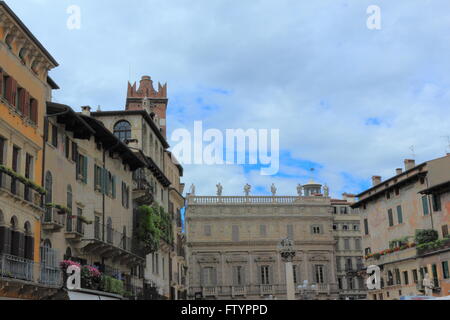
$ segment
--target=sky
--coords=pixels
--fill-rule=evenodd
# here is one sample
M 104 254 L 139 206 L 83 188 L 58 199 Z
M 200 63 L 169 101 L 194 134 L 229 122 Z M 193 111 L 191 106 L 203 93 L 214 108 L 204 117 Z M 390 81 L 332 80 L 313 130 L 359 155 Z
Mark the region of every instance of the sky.
M 190 1 L 176 0 L 155 1 L 151 0 L 8 0 L 8 4 L 61 65 L 49 74 L 62 88 L 54 93 L 53 101 L 70 105 L 77 111 L 83 105 L 100 106 L 102 111 L 124 109 L 128 81 L 139 81 L 142 75 L 150 75 L 155 82 L 168 83 L 169 106 L 167 119 L 170 143 L 171 132 L 179 128 L 192 129 L 194 121 L 203 121 L 204 128 L 231 129 L 280 129 L 280 170 L 276 176 L 262 176 L 259 165 L 185 165 L 183 181 L 187 189 L 194 182 L 197 195 L 215 195 L 217 182 L 222 182 L 224 195 L 242 195 L 244 183 L 252 185 L 252 194 L 270 195 L 270 184 L 275 183 L 279 195 L 295 195 L 297 184 L 306 184 L 310 178 L 329 186 L 332 197 L 340 198 L 343 192 L 358 193 L 370 187 L 372 175 L 379 175 L 386 179 L 394 175 L 396 168 L 403 167 L 403 159 L 414 158 L 419 163 L 444 155 L 449 151 L 450 64 L 450 2 L 445 0 L 357 0 L 349 1 L 249 0 L 245 1 L 205 0 Z M 381 30 L 367 28 L 367 7 L 377 5 L 381 11 Z M 69 29 L 67 8 L 76 4 L 80 9 L 80 29 Z

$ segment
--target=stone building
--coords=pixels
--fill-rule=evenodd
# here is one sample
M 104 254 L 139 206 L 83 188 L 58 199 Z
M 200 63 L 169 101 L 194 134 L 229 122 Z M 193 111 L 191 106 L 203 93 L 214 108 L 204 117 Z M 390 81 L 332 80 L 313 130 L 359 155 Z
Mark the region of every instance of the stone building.
M 381 289 L 368 291 L 368 297 L 373 300 L 398 299 L 402 296 L 419 295 L 424 293 L 423 280 L 428 273 L 434 284 L 434 296 L 449 295 L 448 288 L 449 276 L 448 267 L 450 242 L 448 238 L 449 212 L 447 185 L 450 178 L 450 155 L 418 164 L 413 160 L 405 160 L 405 169 L 399 168 L 394 176 L 384 181 L 378 176 L 373 176 L 373 186 L 357 196 L 360 200 L 351 206 L 360 210 L 363 233 L 362 245 L 365 252 L 365 266 L 378 265 L 381 269 Z M 415 236 L 416 232 L 422 235 L 428 235 L 419 243 Z
M 69 106 L 48 102 L 47 107 L 45 142 L 45 164 L 44 185 L 47 192 L 45 197 L 46 211 L 43 217 L 43 228 L 42 234 L 47 276 L 51 278 L 60 275 L 59 261 L 72 260 L 83 265 L 96 266 L 103 274 L 123 281 L 125 291 L 133 297 L 140 297 L 143 293 L 143 275 L 145 258 L 134 245 L 132 238 L 134 231 L 131 192 L 133 185 L 133 171 L 145 166 L 144 162 L 117 137 L 94 118 L 90 116 L 89 108 L 83 108 L 83 113 L 77 114 Z
M 184 206 L 185 198 L 183 197 L 184 185 L 180 181 L 180 179 L 183 175 L 183 168 L 171 152 L 166 152 L 166 175 L 172 183 L 169 189 L 169 214 L 171 215 L 172 223 L 173 239 L 174 239 L 170 262 L 171 276 L 170 274 L 171 289 L 170 300 L 185 300 L 187 296 L 186 275 L 187 265 L 185 247 L 185 235 L 184 237 L 181 211 Z
M 182 197 L 183 187 L 180 183 L 183 169 L 167 150 L 169 146 L 166 140 L 166 110 L 168 101 L 167 96 L 167 85 L 159 86 L 158 92 L 154 90 L 152 79 L 148 76 L 143 76 L 139 86 L 128 84 L 128 89 L 125 110 L 92 112 L 92 116 L 98 119 L 142 158 L 147 162 L 148 166 L 137 171 L 134 176 L 135 184 L 133 191 L 133 204 L 135 212 L 135 220 L 137 220 L 138 208 L 143 205 L 163 207 L 165 213 L 171 216 L 173 235 L 170 239 L 162 239 L 158 250 L 147 255 L 146 259 L 145 280 L 150 292 L 148 299 L 176 299 L 178 294 L 182 295 L 185 290 L 183 283 L 184 265 L 183 238 L 180 227 L 181 223 L 180 212 L 184 204 L 184 198 Z
M 366 299 L 366 285 L 363 277 L 361 273 L 363 264 L 363 259 L 362 238 L 361 233 L 359 209 L 352 209 L 351 206 L 355 201 L 355 195 L 344 193 L 342 199 L 332 199 L 331 201 L 333 216 L 333 230 L 336 241 L 336 256 L 337 276 L 339 292 L 339 298 L 343 300 L 349 300 Z
M 44 211 L 42 197 L 43 149 L 44 115 L 47 101 L 51 101 L 51 90 L 58 88 L 48 75 L 49 71 L 59 65 L 4 1 L 0 1 L 0 201 L 0 299 L 6 297 L 13 298 L 34 299 L 51 295 L 56 285 L 47 282 L 41 275 L 41 216 Z
M 333 217 L 330 198 L 321 194 L 321 184 L 312 182 L 297 188 L 299 196 L 277 196 L 273 189 L 273 196 L 249 196 L 250 186 L 246 187 L 244 196 L 221 196 L 221 188 L 216 196 L 198 196 L 194 194 L 187 195 L 186 220 L 186 231 L 188 251 L 189 295 L 191 299 L 202 297 L 206 299 L 286 299 L 286 284 L 285 267 L 278 250 L 281 239 L 288 238 L 294 241 L 296 254 L 293 261 L 294 281 L 296 285 L 296 299 L 337 299 L 339 296 L 336 271 L 335 236 L 333 230 Z M 316 284 L 316 290 L 303 290 L 297 286 L 303 284 L 306 279 L 310 285 Z

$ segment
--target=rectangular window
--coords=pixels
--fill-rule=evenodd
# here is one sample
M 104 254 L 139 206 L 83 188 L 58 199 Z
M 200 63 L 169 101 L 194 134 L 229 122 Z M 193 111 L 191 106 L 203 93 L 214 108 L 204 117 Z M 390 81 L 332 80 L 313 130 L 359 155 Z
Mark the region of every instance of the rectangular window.
M 428 198 L 426 195 L 422 197 L 423 214 L 426 216 L 427 215 L 429 215 L 429 213 Z
M 368 220 L 367 218 L 365 219 L 364 220 L 364 225 L 365 235 L 369 235 L 369 231 Z
M 361 250 L 361 240 L 359 239 L 355 239 L 355 249 L 357 250 Z
M 33 178 L 33 157 L 29 154 L 27 152 L 26 156 L 25 171 L 25 176 L 26 178 L 31 179 Z
M 204 235 L 207 236 L 211 236 L 212 232 L 211 231 L 211 225 L 205 225 L 204 228 Z
M 270 266 L 261 266 L 260 268 L 261 284 L 264 285 L 269 285 L 270 283 L 270 273 L 269 275 Z
M 441 211 L 441 199 L 439 194 L 434 194 L 432 195 L 433 211 Z
M 244 267 L 240 266 L 234 266 L 233 269 L 233 281 L 234 285 L 239 286 L 245 285 L 244 278 Z
M 417 284 L 418 282 L 418 274 L 417 269 L 413 269 L 415 270 L 412 270 L 413 278 L 414 283 Z
M 394 224 L 393 219 L 393 214 L 392 209 L 389 209 L 388 212 L 388 217 L 389 225 L 391 228 Z
M 83 154 L 78 154 L 78 159 L 76 167 L 77 179 L 82 182 L 86 184 L 88 180 L 88 176 L 87 172 L 88 166 L 88 160 L 87 156 L 81 155 Z
M 344 249 L 346 250 L 350 250 L 350 240 L 348 239 L 344 239 Z
M 409 280 L 408 273 L 409 272 L 405 271 L 404 270 L 403 275 L 404 284 L 407 285 L 409 284 Z
M 401 284 L 400 270 L 399 269 L 395 269 L 395 274 L 396 284 L 399 285 Z
M 449 237 L 448 236 L 449 234 L 448 229 L 448 225 L 443 225 L 442 228 L 442 234 L 443 238 Z
M 398 224 L 402 224 L 403 222 L 402 208 L 399 204 L 399 206 L 397 206 L 397 210 Z
M 312 233 L 315 234 L 321 234 L 321 226 L 315 225 L 311 227 L 312 229 Z
M 266 237 L 267 235 L 267 226 L 265 225 L 260 225 L 260 236 L 262 237 Z
M 325 282 L 324 275 L 324 266 L 322 265 L 315 265 L 315 269 L 314 267 L 315 273 L 315 277 L 316 283 L 321 284 Z
M 68 159 L 70 159 L 70 140 L 68 136 L 66 136 L 65 139 L 65 157 Z
M 54 147 L 58 147 L 58 128 L 57 126 L 52 124 L 52 144 Z
M 215 268 L 211 267 L 204 267 L 202 270 L 202 282 L 203 286 L 215 286 L 216 284 L 216 272 Z
M 0 137 L 0 164 L 5 164 L 6 145 L 6 140 Z
M 294 230 L 293 225 L 287 225 L 287 238 L 290 238 L 288 239 L 293 240 L 294 238 Z
M 20 148 L 19 148 L 15 146 L 14 145 L 13 149 L 12 170 L 14 171 L 18 173 L 19 173 L 19 162 L 20 152 Z
M 239 240 L 239 226 L 235 225 L 233 225 L 232 228 L 232 241 L 234 242 L 238 242 Z
M 448 279 L 450 278 L 449 267 L 448 261 L 443 261 L 442 263 L 443 277 L 444 279 Z
M 77 162 L 78 158 L 78 148 L 76 143 L 72 141 L 72 161 Z

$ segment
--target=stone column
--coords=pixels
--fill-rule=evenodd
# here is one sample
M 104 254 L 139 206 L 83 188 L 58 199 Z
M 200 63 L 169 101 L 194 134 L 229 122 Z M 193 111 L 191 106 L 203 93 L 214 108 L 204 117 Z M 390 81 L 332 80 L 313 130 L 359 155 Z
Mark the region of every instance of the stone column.
M 293 272 L 293 266 L 292 262 L 294 257 L 295 257 L 296 253 L 293 247 L 293 240 L 285 239 L 281 241 L 279 249 L 280 250 L 280 254 L 282 258 L 285 263 L 286 273 L 286 280 L 287 300 L 295 300 L 295 290 Z

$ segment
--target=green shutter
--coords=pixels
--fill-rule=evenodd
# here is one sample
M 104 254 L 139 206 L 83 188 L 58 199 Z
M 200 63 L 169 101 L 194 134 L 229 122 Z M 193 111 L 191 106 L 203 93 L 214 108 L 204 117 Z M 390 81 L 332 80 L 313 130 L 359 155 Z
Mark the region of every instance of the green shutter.
M 401 206 L 397 206 L 398 223 L 398 224 L 402 224 L 403 223 L 402 208 Z
M 428 198 L 427 196 L 423 196 L 422 199 L 423 208 L 423 212 L 425 216 L 429 214 L 428 202 Z
M 114 176 L 112 176 L 112 196 L 115 200 L 116 196 L 116 177 Z
M 107 186 L 106 178 L 108 177 L 106 175 L 107 171 L 103 168 L 101 168 L 101 192 L 104 194 L 106 194 Z
M 86 185 L 88 181 L 88 158 L 89 157 L 85 156 L 83 158 L 84 165 L 83 163 L 83 181 Z

